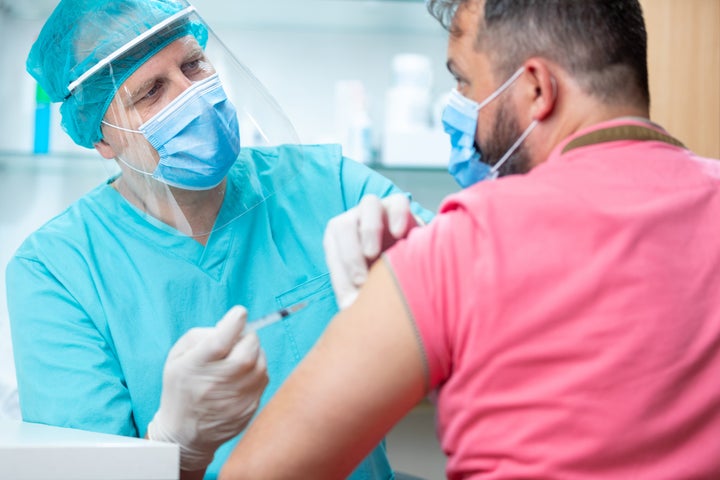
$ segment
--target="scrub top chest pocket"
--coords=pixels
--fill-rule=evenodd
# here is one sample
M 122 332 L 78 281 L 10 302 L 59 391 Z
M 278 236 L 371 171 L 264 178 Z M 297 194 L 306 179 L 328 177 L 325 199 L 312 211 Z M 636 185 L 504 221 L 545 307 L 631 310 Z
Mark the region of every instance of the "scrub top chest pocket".
M 293 348 L 297 361 L 304 357 L 320 336 L 331 319 L 337 312 L 337 308 L 330 279 L 330 275 L 326 273 L 311 279 L 277 296 L 276 301 L 279 308 L 287 308 L 299 302 L 305 302 L 307 306 L 295 314 L 291 315 L 282 323 L 285 329 L 285 333 L 293 343 Z
M 324 330 L 329 321 L 337 312 L 337 307 L 331 286 L 329 274 L 325 273 L 300 284 L 274 297 L 278 308 L 286 308 L 302 301 L 307 303 L 303 309 L 278 322 L 257 331 L 262 347 L 266 354 L 269 383 L 261 400 L 261 407 L 270 399 L 300 361 L 312 347 Z

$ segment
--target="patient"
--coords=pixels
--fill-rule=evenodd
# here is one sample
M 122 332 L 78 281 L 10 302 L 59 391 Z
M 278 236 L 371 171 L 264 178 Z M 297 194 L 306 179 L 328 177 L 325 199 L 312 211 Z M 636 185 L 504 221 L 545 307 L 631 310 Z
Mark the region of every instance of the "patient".
M 222 470 L 221 479 L 294 478 L 343 479 L 388 430 L 428 393 L 436 397 L 438 434 L 447 458 L 448 479 L 583 478 L 720 479 L 720 259 L 720 161 L 698 157 L 648 118 L 646 36 L 641 8 L 636 0 L 430 0 L 429 8 L 450 30 L 447 64 L 458 85 L 443 116 L 453 144 L 453 164 L 476 181 L 495 171 L 505 178 L 477 183 L 448 198 L 430 226 L 416 228 L 374 264 L 354 303 L 335 317 L 323 336 L 249 428 Z

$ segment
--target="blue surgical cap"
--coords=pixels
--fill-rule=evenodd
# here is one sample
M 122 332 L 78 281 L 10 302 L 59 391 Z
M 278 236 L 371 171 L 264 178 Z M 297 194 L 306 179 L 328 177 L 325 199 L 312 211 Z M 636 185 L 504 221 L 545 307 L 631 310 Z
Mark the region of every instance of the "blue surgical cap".
M 118 88 L 138 67 L 171 42 L 183 36 L 192 35 L 204 49 L 209 32 L 196 16 L 192 21 L 185 15 L 179 15 L 178 21 L 172 21 L 104 65 L 109 57 L 149 30 L 189 7 L 188 2 L 181 0 L 62 0 L 48 19 L 31 49 L 26 64 L 27 70 L 48 94 L 53 102 L 61 102 L 62 127 L 77 144 L 89 148 L 102 139 L 101 122 Z M 69 85 L 98 64 L 100 68 L 85 78 L 71 92 Z

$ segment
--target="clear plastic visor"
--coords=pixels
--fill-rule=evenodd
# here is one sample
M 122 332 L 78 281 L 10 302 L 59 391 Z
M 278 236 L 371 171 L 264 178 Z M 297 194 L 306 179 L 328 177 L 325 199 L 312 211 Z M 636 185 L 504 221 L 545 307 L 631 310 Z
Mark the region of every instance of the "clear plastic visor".
M 303 165 L 303 149 L 292 124 L 277 103 L 255 76 L 222 44 L 193 9 L 190 7 L 132 40 L 100 61 L 70 86 L 71 94 L 80 102 L 84 95 L 93 95 L 94 76 L 110 82 L 115 93 L 109 102 L 100 126 L 103 139 L 94 146 L 105 158 L 115 158 L 122 173 L 111 184 L 146 220 L 167 233 L 188 236 L 204 241 L 214 232 L 224 228 L 283 189 L 296 178 Z M 143 58 L 139 65 L 128 70 L 128 58 Z

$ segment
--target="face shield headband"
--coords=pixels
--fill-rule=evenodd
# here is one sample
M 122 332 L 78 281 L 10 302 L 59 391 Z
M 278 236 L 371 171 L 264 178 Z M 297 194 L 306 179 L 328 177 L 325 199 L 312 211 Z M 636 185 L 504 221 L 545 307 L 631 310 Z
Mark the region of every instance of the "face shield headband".
M 70 72 L 73 77 L 76 72 L 83 71 L 76 80 L 70 82 L 67 88 L 68 93 L 60 108 L 64 128 L 77 144 L 92 149 L 94 144 L 102 139 L 101 122 L 120 85 L 151 57 L 177 39 L 190 35 L 196 39 L 201 47 L 205 47 L 208 37 L 208 30 L 202 23 L 189 21 L 188 17 L 195 12 L 194 6 L 188 6 L 150 28 L 107 55 L 97 60 L 94 55 L 84 60 Z

